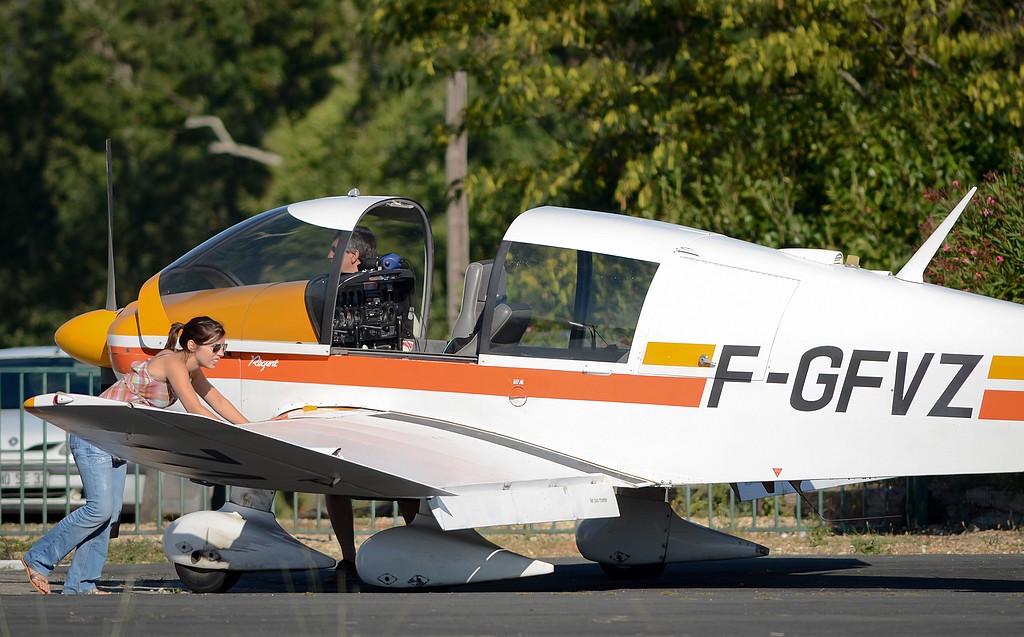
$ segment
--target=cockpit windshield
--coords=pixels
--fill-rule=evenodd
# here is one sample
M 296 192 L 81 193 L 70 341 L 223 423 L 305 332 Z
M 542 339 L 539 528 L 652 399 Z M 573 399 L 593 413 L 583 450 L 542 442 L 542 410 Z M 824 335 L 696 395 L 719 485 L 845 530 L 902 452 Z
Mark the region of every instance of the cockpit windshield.
M 160 274 L 160 294 L 175 294 L 200 290 L 308 279 L 327 272 L 330 265 L 328 255 L 336 230 L 303 223 L 289 214 L 286 208 L 278 208 L 255 217 L 206 242 L 177 260 Z

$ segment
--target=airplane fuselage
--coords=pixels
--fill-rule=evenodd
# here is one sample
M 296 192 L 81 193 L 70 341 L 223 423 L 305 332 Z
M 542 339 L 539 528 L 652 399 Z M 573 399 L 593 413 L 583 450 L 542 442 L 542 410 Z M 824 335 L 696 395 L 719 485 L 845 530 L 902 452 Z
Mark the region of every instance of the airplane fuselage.
M 614 215 L 544 207 L 527 213 L 510 230 L 499 256 L 506 264 L 501 280 L 493 280 L 482 322 L 502 303 L 529 307 L 530 324 L 512 344 L 483 332 L 476 352 L 436 353 L 421 345 L 383 350 L 315 343 L 300 296 L 306 281 L 229 285 L 187 292 L 161 293 L 162 311 L 175 321 L 200 312 L 224 317 L 231 353 L 211 375 L 221 390 L 255 421 L 311 406 L 357 407 L 414 414 L 488 431 L 563 453 L 651 484 L 668 484 L 845 478 L 888 475 L 1020 471 L 1024 465 L 1016 452 L 1024 441 L 1024 346 L 1016 336 L 1024 331 L 1024 307 L 848 266 L 817 254 L 787 253 L 703 232 Z M 109 342 L 116 370 L 152 354 L 160 332 L 141 333 L 152 307 L 141 300 L 112 325 Z M 597 281 L 581 296 L 583 273 Z M 568 290 L 560 299 L 539 286 Z M 585 236 L 571 231 L 586 224 Z

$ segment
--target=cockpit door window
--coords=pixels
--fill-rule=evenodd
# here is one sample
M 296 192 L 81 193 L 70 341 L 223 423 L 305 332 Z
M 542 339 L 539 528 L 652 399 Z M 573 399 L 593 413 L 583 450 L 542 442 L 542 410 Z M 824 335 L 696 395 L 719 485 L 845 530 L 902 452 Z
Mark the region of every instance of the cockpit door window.
M 630 352 L 641 310 L 658 265 L 650 262 L 599 253 L 512 242 L 505 252 L 502 271 L 491 275 L 499 278 L 495 287 L 495 302 L 489 307 L 490 323 L 487 353 L 517 356 L 611 362 L 624 362 Z

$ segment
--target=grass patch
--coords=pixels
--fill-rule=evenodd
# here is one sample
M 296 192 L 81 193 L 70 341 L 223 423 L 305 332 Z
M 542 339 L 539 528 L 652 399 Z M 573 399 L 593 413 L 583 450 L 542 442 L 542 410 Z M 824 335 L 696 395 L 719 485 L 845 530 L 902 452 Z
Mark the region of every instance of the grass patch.
M 35 538 L 26 539 L 26 538 L 2 536 L 0 539 L 0 559 L 7 560 L 19 560 L 31 546 Z
M 830 539 L 833 535 L 832 531 L 828 526 L 821 525 L 810 528 L 807 532 L 806 540 L 809 547 L 823 547 L 828 545 Z
M 857 536 L 850 537 L 850 545 L 854 553 L 868 555 L 878 555 L 888 553 L 887 546 L 888 542 L 882 537 L 877 535 L 866 534 Z
M 158 563 L 167 561 L 162 548 L 162 536 L 146 536 L 128 537 L 122 536 L 111 540 L 108 553 L 108 563 L 132 564 L 141 563 Z M 41 536 L 0 536 L 0 559 L 7 560 L 19 560 Z M 69 564 L 73 553 L 60 563 Z
M 108 562 L 123 564 L 154 563 L 166 562 L 167 560 L 163 550 L 162 537 L 153 538 L 120 538 L 111 542 L 108 554 Z

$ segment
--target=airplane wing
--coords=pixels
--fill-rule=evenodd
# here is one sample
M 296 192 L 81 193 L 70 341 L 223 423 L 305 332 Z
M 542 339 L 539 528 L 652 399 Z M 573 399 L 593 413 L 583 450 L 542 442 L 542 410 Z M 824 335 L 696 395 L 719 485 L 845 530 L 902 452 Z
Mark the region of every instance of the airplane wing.
M 618 512 L 613 490 L 615 486 L 648 486 L 650 481 L 622 474 L 517 440 L 446 422 L 397 413 L 366 410 L 311 410 L 293 418 L 237 426 L 197 415 L 72 394 L 46 394 L 29 399 L 24 407 L 32 413 L 124 459 L 197 481 L 263 489 L 340 494 L 369 499 L 424 498 L 443 529 L 617 516 Z

